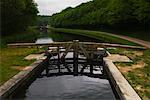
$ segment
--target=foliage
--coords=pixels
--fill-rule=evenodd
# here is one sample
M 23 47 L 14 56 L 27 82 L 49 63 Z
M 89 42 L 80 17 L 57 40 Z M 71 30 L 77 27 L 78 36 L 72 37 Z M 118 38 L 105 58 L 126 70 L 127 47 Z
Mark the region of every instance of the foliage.
M 94 0 L 87 3 L 84 3 L 74 8 L 72 8 L 70 7 L 64 10 L 60 13 L 54 14 L 50 19 L 50 24 L 55 27 L 73 27 L 71 28 L 78 27 L 98 27 L 102 28 L 104 27 L 123 28 L 131 28 L 138 27 L 138 28 L 142 26 L 143 27 L 150 27 L 150 4 L 149 0 Z
M 36 25 L 48 25 L 49 24 L 49 20 L 50 16 L 39 15 L 37 18 L 37 22 Z
M 38 6 L 32 1 L 34 0 L 2 0 L 0 1 L 1 9 L 1 33 L 7 35 L 5 34 L 9 34 L 24 30 L 28 27 L 26 26 L 33 24 L 36 18 L 38 11 L 36 6 Z

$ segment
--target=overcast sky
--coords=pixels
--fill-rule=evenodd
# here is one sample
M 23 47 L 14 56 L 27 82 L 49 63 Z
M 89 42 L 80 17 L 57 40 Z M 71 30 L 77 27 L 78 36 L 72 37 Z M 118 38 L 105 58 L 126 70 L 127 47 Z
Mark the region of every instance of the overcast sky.
M 59 12 L 68 7 L 74 7 L 84 2 L 87 2 L 92 0 L 36 0 L 34 1 L 38 4 L 38 8 L 40 13 L 38 14 L 43 15 L 51 15 L 55 13 Z

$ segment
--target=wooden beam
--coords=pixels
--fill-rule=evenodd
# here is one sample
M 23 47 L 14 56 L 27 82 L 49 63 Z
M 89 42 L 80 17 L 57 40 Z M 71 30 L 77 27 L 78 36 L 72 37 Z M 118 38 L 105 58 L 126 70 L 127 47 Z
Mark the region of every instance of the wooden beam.
M 84 55 L 88 58 L 89 58 L 89 54 L 87 52 L 83 47 L 83 44 L 80 43 L 79 46 L 81 50 L 81 53 L 82 51 Z
M 67 63 L 65 62 L 63 62 L 63 63 L 65 67 L 66 69 L 67 67 L 68 72 L 71 73 L 72 72 Z
M 86 45 L 90 45 L 96 47 L 100 47 L 104 48 L 109 47 L 113 47 L 124 48 L 137 49 L 148 49 L 146 47 L 138 46 L 125 45 L 117 44 L 104 43 L 100 43 L 88 42 L 79 42 L 85 44 Z
M 146 47 L 138 46 L 125 45 L 117 44 L 104 43 L 100 43 L 88 42 L 79 42 L 79 44 L 85 44 L 83 45 L 94 47 L 92 46 L 97 47 L 103 47 L 101 48 L 112 47 L 123 48 L 138 49 L 148 49 Z M 73 44 L 73 42 L 55 42 L 51 43 L 44 43 L 40 44 L 34 43 L 17 43 L 9 44 L 6 46 L 11 47 L 23 47 L 38 46 L 53 46 L 57 47 L 58 46 L 67 47 L 69 43 L 70 44 Z
M 37 46 L 51 46 L 54 47 L 52 46 L 57 47 L 59 46 L 66 47 L 68 46 L 68 44 L 72 44 L 72 42 L 54 42 L 52 43 L 19 43 L 7 44 L 8 47 L 24 47 Z
M 58 65 L 57 63 L 58 69 L 59 74 L 61 72 L 60 63 L 60 49 L 58 45 L 57 49 L 58 55 L 57 54 L 58 58 Z
M 91 52 L 90 55 L 90 61 L 89 59 L 90 67 L 90 74 L 93 74 L 93 52 Z
M 84 63 L 82 68 L 80 72 L 82 75 L 84 71 L 84 70 L 87 66 L 87 63 Z
M 63 60 L 73 45 L 74 44 L 69 44 L 65 51 L 64 52 L 60 59 Z
M 77 76 L 78 74 L 78 47 L 79 43 L 78 45 L 79 41 L 77 40 L 72 41 L 74 42 L 73 45 L 74 49 L 73 56 L 74 59 L 73 68 L 74 75 Z

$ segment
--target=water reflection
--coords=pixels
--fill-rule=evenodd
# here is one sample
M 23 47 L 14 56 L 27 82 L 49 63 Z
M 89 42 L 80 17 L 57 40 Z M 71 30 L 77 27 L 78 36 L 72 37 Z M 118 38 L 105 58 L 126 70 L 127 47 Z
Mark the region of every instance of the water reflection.
M 49 77 L 37 78 L 36 81 L 34 81 L 27 91 L 25 95 L 26 95 L 25 100 L 44 100 L 42 99 L 47 100 L 115 100 L 115 98 L 112 91 L 110 86 L 108 80 L 101 79 L 97 78 L 92 78 L 85 76 L 77 76 L 75 77 L 71 75 L 63 75 L 65 76 Z
M 49 30 L 48 31 L 42 30 L 44 31 L 40 30 L 38 36 L 40 38 L 36 38 L 38 39 L 34 42 L 37 43 L 46 43 L 57 42 L 61 42 L 68 41 L 77 40 L 85 42 L 100 42 L 102 41 L 92 38 L 91 38 L 84 36 L 72 34 L 67 33 L 57 32 Z
M 41 44 L 46 43 L 52 43 L 53 41 L 53 39 L 48 37 L 44 37 L 42 38 L 38 38 L 35 43 Z

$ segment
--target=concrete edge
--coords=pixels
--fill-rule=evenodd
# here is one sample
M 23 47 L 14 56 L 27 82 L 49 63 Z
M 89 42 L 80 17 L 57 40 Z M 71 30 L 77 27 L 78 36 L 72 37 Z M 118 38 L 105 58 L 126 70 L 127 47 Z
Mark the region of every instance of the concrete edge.
M 8 98 L 11 94 L 15 94 L 13 93 L 22 86 L 26 84 L 28 82 L 29 82 L 30 79 L 36 76 L 37 73 L 40 73 L 40 71 L 44 71 L 40 69 L 44 69 L 45 66 L 42 66 L 48 61 L 45 59 L 43 60 L 38 60 L 33 63 L 25 68 L 25 69 L 17 74 L 7 81 L 1 86 L 0 87 L 0 98 Z
M 111 56 L 111 55 L 107 50 L 106 53 L 109 55 L 107 56 Z
M 112 85 L 117 93 L 120 99 L 123 100 L 141 100 L 141 98 L 139 96 L 131 86 L 121 73 L 113 63 L 111 60 L 105 59 L 104 60 L 104 61 L 106 69 L 109 79 L 112 84 Z

